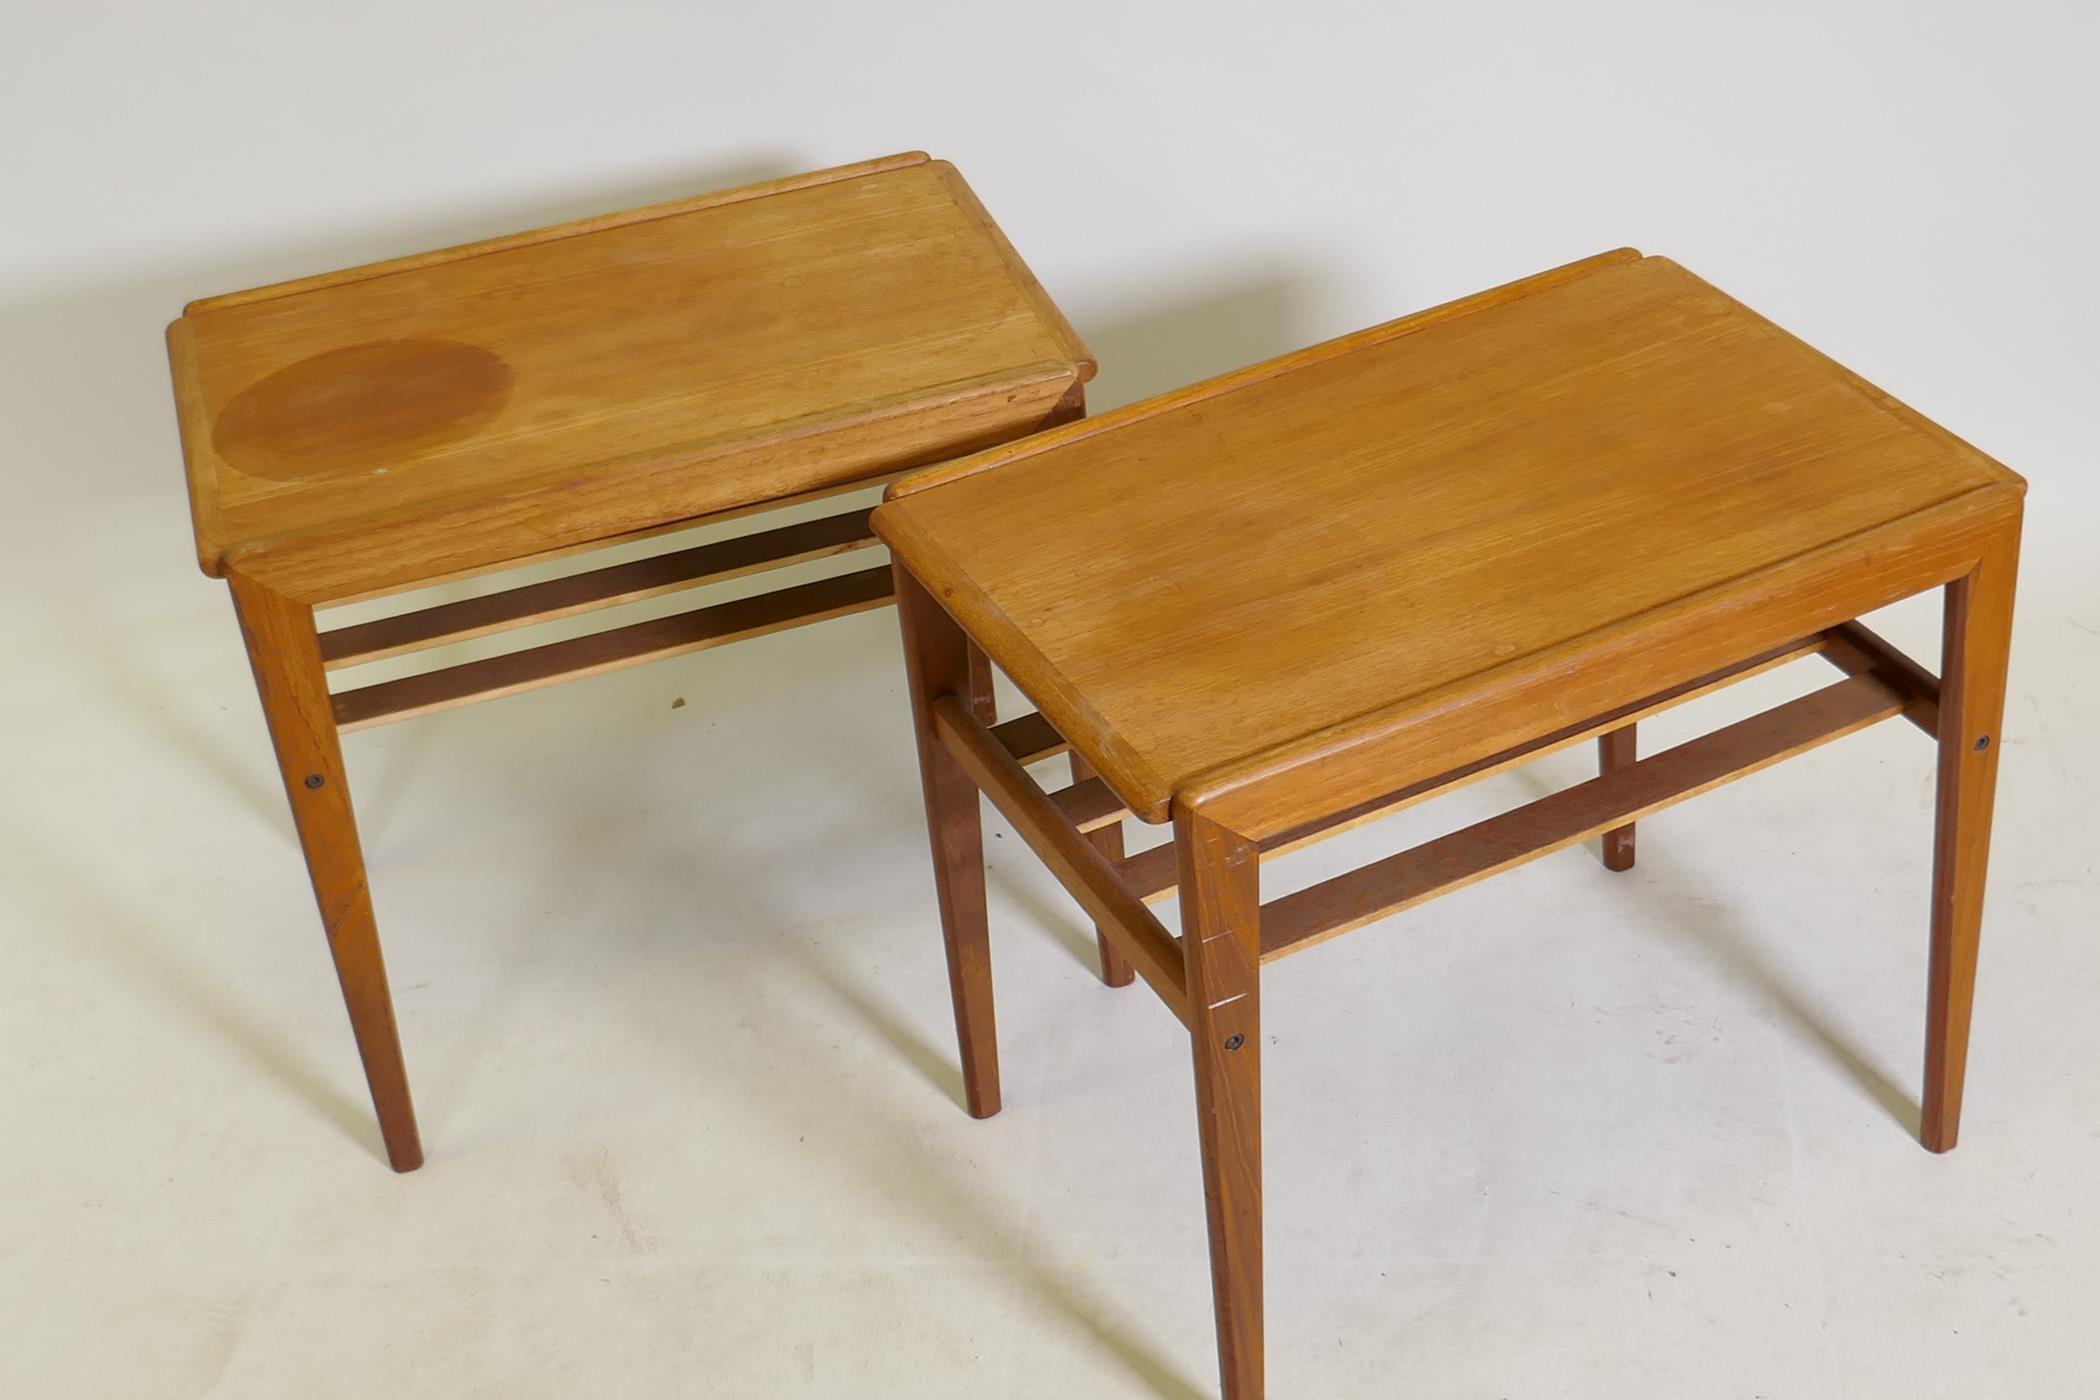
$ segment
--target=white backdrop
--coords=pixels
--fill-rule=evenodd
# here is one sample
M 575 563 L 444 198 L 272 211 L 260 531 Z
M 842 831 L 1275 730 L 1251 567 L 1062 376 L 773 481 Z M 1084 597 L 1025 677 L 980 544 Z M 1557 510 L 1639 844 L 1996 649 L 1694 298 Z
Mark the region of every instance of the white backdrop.
M 2003 3 L 1536 4 L 1006 5 L 373 3 L 13 4 L 0 48 L 0 294 L 6 297 L 10 437 L 29 423 L 35 453 L 138 479 L 174 473 L 155 331 L 190 296 L 751 177 L 921 146 L 957 162 L 1104 359 L 1104 404 L 1621 243 L 1671 255 L 2018 467 L 2065 504 L 2094 438 L 2100 104 L 2100 9 L 2068 0 Z
M 1914 1086 L 1927 758 L 1901 737 L 1858 740 L 1872 783 L 1835 757 L 1761 780 L 1761 799 L 1715 812 L 1702 894 L 1612 918 L 1688 928 L 1734 898 L 1741 928 L 1796 938 L 1692 989 L 1764 1034 L 1800 1114 L 1840 1144 L 1803 1182 L 1866 1173 L 1820 1219 L 1888 1218 L 1804 1298 L 1789 1275 L 1737 1276 L 1643 1326 L 1584 1307 L 1669 1286 L 1637 1215 L 1736 1238 L 1649 1185 L 1585 1238 L 1584 1266 L 1456 1242 L 1394 1334 L 1344 1354 L 1331 1334 L 1381 1317 L 1387 1273 L 1274 1249 L 1276 1366 L 1306 1393 L 1381 1393 L 1379 1375 L 1441 1376 L 1421 1394 L 1741 1395 L 1726 1365 L 1785 1395 L 2091 1395 L 2094 1361 L 2077 1340 L 2100 1287 L 2100 1218 L 2093 1209 L 2094 784 L 2100 781 L 2100 493 L 2091 464 L 2100 435 L 2100 7 L 2079 0 L 1522 4 L 723 4 L 5 0 L 0 9 L 0 616 L 0 1116 L 0 1310 L 22 1393 L 288 1393 L 436 1393 L 447 1357 L 510 1394 L 604 1389 L 607 1348 L 562 1349 L 568 1323 L 617 1339 L 636 1394 L 1208 1394 L 1208 1338 L 1182 1066 L 1161 1070 L 1163 1208 L 1123 1220 L 1079 1167 L 1067 1195 L 1017 1123 L 1061 1100 L 1046 1142 L 1099 1123 L 1097 1170 L 1125 1173 L 1113 1125 L 1154 1122 L 1140 1055 L 1088 1072 L 1078 1038 L 981 1132 L 925 1086 L 950 1059 L 904 754 L 874 744 L 867 812 L 839 814 L 820 852 L 796 848 L 835 786 L 734 755 L 692 745 L 701 704 L 664 719 L 671 686 L 713 688 L 710 736 L 807 702 L 838 733 L 897 699 L 885 618 L 755 646 L 736 667 L 638 672 L 351 745 L 433 1166 L 397 1183 L 373 1164 L 365 1112 L 222 593 L 195 574 L 160 333 L 187 298 L 651 200 L 916 147 L 956 162 L 1102 360 L 1097 409 L 1622 243 L 1672 256 L 2028 476 L 2033 486 L 1966 1165 L 1930 1164 L 1872 1104 Z M 865 1053 L 843 1144 L 772 1143 L 742 1199 L 684 1214 L 733 1132 L 656 1147 L 678 1090 L 589 1110 L 607 1090 L 526 1092 L 504 1070 L 581 1064 L 666 977 L 567 1015 L 572 988 L 623 975 L 582 936 L 686 907 L 679 840 L 628 868 L 604 824 L 686 811 L 673 776 L 692 753 L 787 805 L 741 809 L 750 903 L 862 899 L 894 983 L 851 984 L 793 1093 L 826 1093 L 840 1043 Z M 607 1240 L 744 1259 L 701 1221 L 766 1231 L 754 1252 L 794 1281 L 680 1295 L 608 1261 L 609 1305 L 515 1271 L 581 1236 L 554 1230 L 608 1208 Z M 888 1314 L 838 1279 L 953 1227 L 958 1261 L 914 1276 L 917 1303 L 1037 1360 L 981 1387 L 940 1359 L 970 1340 Z M 1086 1233 L 1008 1238 L 1002 1200 L 955 1226 L 954 1202 L 1022 1177 L 1035 1213 L 1139 1240 L 1159 1217 L 1172 1267 L 1082 1263 Z M 1332 1161 L 1411 1161 L 1415 1109 L 1395 1103 L 1323 1141 Z M 943 1152 L 981 1152 L 933 1210 L 869 1235 Z M 1456 907 L 1521 930 L 1564 872 Z M 1520 1075 L 1451 1072 L 1448 1124 L 1524 1087 Z M 1725 1136 L 1705 1170 L 1726 1217 L 1759 1150 Z M 457 1268 L 423 1293 L 367 1287 L 420 1249 Z M 1905 923 L 1886 966 L 1815 929 Z M 783 1179 L 848 1160 L 883 1186 L 863 1201 L 843 1174 L 782 1202 Z M 622 738 L 571 760 L 553 735 L 618 714 Z M 1678 1034 L 1633 976 L 1614 1023 Z M 1055 898 L 1017 872 L 1005 922 L 1040 924 Z M 1689 1346 L 1724 1305 L 1744 1321 L 1715 1365 Z M 742 1298 L 766 1316 L 718 1347 L 705 1330 Z M 1814 1210 L 1788 1196 L 1785 1227 L 1752 1243 L 1795 1249 Z M 1541 1192 L 1521 1234 L 1556 1239 L 1559 1188 Z M 449 1333 L 427 1319 L 466 1295 L 493 1310 Z M 625 1172 L 564 1153 L 585 1121 Z M 1913 607 L 1890 625 L 1930 657 L 1933 615 Z M 1373 984 L 1375 963 L 1334 962 L 1332 997 Z M 1876 835 L 1875 787 L 1902 794 L 1895 835 Z M 788 877 L 789 858 L 832 863 L 824 893 Z M 1024 1027 L 1049 994 L 1001 985 Z M 1278 1165 L 1275 1190 L 1323 1171 L 1326 1158 Z M 835 702 L 768 683 L 849 681 Z M 716 1393 L 680 1347 L 736 1373 Z M 920 1054 L 859 1040 L 902 1025 Z M 461 937 L 420 943 L 405 930 L 435 919 Z M 1620 1166 L 1598 1156 L 1593 1194 L 1609 1197 Z M 1056 995 L 1087 996 L 1059 951 Z M 692 1011 L 663 1005 L 656 1024 L 674 1039 Z

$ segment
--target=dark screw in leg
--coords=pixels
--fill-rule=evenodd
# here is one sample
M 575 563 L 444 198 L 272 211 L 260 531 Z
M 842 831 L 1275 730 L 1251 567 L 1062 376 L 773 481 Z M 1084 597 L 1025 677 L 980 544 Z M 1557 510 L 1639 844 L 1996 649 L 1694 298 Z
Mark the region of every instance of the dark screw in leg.
M 1227 1038 L 1223 1045 L 1227 1051 L 1235 1051 L 1241 1048 L 1245 1042 L 1242 1034 L 1235 1033 Z
M 324 785 L 325 779 L 321 774 L 310 774 L 305 777 L 304 782 L 305 787 L 309 789 L 319 789 Z
M 1980 752 L 1986 750 L 1989 746 L 1991 742 L 1990 736 L 1986 734 L 1978 737 L 1974 745 L 1974 750 Z

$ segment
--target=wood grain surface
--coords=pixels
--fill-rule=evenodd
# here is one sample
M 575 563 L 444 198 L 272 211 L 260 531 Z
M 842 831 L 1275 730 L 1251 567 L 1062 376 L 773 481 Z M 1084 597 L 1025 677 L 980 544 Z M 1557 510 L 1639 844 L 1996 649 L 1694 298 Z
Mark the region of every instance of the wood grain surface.
M 2018 511 L 2019 479 L 1669 261 L 1614 254 L 1367 333 L 897 482 L 873 525 L 1141 819 L 1163 821 L 1176 794 L 1255 838 L 1522 740 L 1545 718 L 1599 711 L 1962 573 L 1988 533 Z
M 917 153 L 194 303 L 168 332 L 201 564 L 216 575 L 237 557 L 250 577 L 302 602 L 325 602 L 803 492 L 981 448 L 1037 426 L 1094 370 L 1090 356 L 951 166 Z

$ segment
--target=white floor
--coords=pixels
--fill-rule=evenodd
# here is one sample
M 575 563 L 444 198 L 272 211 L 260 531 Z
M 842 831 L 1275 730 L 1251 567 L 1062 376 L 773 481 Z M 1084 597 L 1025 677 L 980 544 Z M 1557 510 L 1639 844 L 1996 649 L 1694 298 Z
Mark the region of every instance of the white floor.
M 886 612 L 353 737 L 347 742 L 430 1163 L 408 1177 L 386 1171 L 222 590 L 187 571 L 174 479 L 114 501 L 60 482 L 18 561 L 45 585 L 10 604 L 0 1014 L 0 1396 L 1192 1397 L 1215 1393 L 1190 1078 L 1179 1029 L 1143 989 L 1099 986 L 1079 914 L 996 820 L 988 827 L 1007 1110 L 984 1124 L 962 1114 L 890 614 Z M 1964 1144 L 1942 1159 L 1916 1146 L 1931 750 L 1891 723 L 1647 822 L 1629 876 L 1570 851 L 1271 968 L 1265 1002 L 1270 1376 L 1279 1396 L 2076 1398 L 2099 1393 L 2100 1236 L 2093 793 L 2100 613 L 2073 523 L 2033 523 Z M 1274 867 L 1281 886 L 1586 773 L 1585 752 L 1508 777 Z M 1650 745 L 1830 675 L 1809 664 L 1650 728 Z M 1931 657 L 1933 609 L 1907 606 L 1887 626 Z

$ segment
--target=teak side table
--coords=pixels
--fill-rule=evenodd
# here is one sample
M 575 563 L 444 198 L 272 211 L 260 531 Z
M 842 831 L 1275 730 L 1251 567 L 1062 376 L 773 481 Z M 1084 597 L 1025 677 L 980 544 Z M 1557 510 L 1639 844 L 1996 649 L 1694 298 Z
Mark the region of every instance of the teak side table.
M 328 671 L 873 545 L 865 508 L 323 632 L 315 610 L 851 490 L 1079 416 L 1094 362 L 952 166 L 912 153 L 195 302 L 169 327 L 168 344 L 201 566 L 229 584 L 392 1166 L 406 1172 L 423 1160 L 337 734 L 876 607 L 892 597 L 885 566 L 330 694 Z
M 1939 742 L 1922 1138 L 1936 1152 L 1956 1143 L 1990 826 L 2024 486 L 2021 479 L 1670 262 L 1622 249 L 900 481 L 872 521 L 892 549 L 969 1111 L 982 1118 L 999 1107 L 977 794 L 990 798 L 1191 1034 L 1223 1389 L 1229 1400 L 1263 1392 L 1260 965 L 1537 856 L 1601 835 L 1612 867 L 1630 867 L 1636 819 L 1880 720 L 1902 716 Z M 1323 883 L 1262 902 L 1259 859 L 1565 745 L 1599 740 L 1601 776 Z M 1643 759 L 1634 752 L 1638 719 L 1754 672 L 1817 653 L 1845 675 L 1826 688 Z M 1945 588 L 1943 676 L 1937 678 L 1855 621 L 1872 609 L 1933 587 Z M 1040 707 L 992 727 L 976 714 L 975 643 Z M 1174 841 L 1123 860 L 1102 837 L 1126 816 L 1174 826 Z M 1023 766 L 1068 748 L 1094 776 L 1046 793 Z M 1145 906 L 1179 888 L 1179 938 Z

